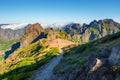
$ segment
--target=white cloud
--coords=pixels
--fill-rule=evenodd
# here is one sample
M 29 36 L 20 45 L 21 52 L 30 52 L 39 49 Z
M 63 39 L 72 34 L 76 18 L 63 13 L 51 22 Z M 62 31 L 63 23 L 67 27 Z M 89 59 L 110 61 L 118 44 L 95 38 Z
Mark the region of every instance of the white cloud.
M 27 23 L 24 23 L 20 24 L 12 24 L 4 25 L 0 26 L 1 28 L 6 29 L 11 29 L 15 30 L 23 28 L 27 26 L 29 24 Z

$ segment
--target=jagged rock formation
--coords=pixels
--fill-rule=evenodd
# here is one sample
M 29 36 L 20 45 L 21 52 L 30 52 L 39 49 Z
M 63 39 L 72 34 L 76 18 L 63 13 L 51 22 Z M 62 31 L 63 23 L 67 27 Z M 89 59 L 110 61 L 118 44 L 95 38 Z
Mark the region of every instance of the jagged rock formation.
M 77 33 L 77 34 L 82 33 L 83 29 L 83 27 L 78 23 L 72 23 L 68 25 L 67 24 L 64 28 L 63 26 L 63 30 L 65 31 L 72 36 Z
M 120 24 L 111 19 L 106 19 L 97 21 L 95 20 L 90 23 L 91 24 L 86 24 L 84 23 L 81 27 L 81 25 L 77 23 L 73 23 L 65 26 L 64 28 L 63 26 L 63 30 L 69 34 L 73 37 L 77 37 L 76 38 L 79 42 L 84 43 L 88 42 L 92 40 L 96 40 L 96 39 L 100 38 L 109 34 L 113 34 L 119 31 L 120 29 Z M 86 39 L 86 41 L 83 40 L 87 37 L 89 39 Z

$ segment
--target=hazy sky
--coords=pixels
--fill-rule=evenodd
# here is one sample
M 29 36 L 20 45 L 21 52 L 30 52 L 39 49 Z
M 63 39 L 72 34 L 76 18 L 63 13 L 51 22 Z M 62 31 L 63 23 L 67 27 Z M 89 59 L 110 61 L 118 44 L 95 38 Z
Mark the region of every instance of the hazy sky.
M 111 18 L 115 20 L 116 21 L 120 22 L 120 0 L 0 0 L 0 23 L 33 23 L 38 22 L 47 23 L 64 22 L 74 22 L 85 23 L 83 22 L 89 23 L 90 21 L 108 18 Z

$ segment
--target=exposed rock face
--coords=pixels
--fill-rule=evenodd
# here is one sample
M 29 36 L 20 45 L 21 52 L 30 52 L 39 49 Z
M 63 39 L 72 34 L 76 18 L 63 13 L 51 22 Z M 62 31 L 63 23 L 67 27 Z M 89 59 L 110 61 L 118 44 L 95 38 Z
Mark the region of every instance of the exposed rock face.
M 20 45 L 23 46 L 27 46 L 28 45 L 37 37 L 43 32 L 43 30 L 42 26 L 38 23 L 37 23 L 35 24 L 34 24 L 26 29 L 24 32 L 24 36 L 21 38 Z
M 120 45 L 117 45 L 117 46 L 113 48 L 112 52 L 109 58 L 109 61 L 111 65 L 116 65 L 118 61 L 120 58 Z
M 90 71 L 90 73 L 94 72 L 99 68 L 101 67 L 103 63 L 102 62 L 100 59 L 96 59 L 96 63 L 92 68 Z
M 78 34 L 82 32 L 82 26 L 80 24 L 76 23 L 72 23 L 72 24 L 67 25 L 64 27 L 64 31 L 65 31 L 72 36 L 77 33 L 78 33 Z

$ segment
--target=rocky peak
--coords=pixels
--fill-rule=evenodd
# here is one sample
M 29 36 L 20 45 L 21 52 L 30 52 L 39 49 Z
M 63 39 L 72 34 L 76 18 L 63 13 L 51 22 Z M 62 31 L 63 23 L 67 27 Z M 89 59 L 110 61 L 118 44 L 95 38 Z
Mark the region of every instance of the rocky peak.
M 29 34 L 31 32 L 38 32 L 38 33 L 43 31 L 43 30 L 42 26 L 38 23 L 35 23 L 37 24 L 34 24 L 26 29 L 24 32 L 24 35 Z
M 72 29 L 76 29 L 77 30 L 81 28 L 81 25 L 77 23 L 73 24 L 71 27 Z
M 120 24 L 111 19 L 103 19 L 105 20 L 101 20 L 97 21 L 95 20 L 91 22 L 88 26 L 89 27 L 95 28 L 93 29 L 96 30 L 100 33 L 98 35 L 97 33 L 98 37 L 104 36 L 108 34 L 112 34 L 118 32 L 120 28 Z
M 101 24 L 99 25 L 108 24 L 112 26 L 116 26 L 114 25 L 119 24 L 120 26 L 120 24 L 111 19 L 106 19 L 97 21 L 95 20 L 93 21 L 88 25 L 94 27 L 96 25 L 98 25 Z
M 83 23 L 83 27 L 86 27 L 88 25 L 85 23 Z
M 79 34 L 79 33 L 83 32 L 82 29 L 83 31 L 83 27 L 78 23 L 73 23 L 68 25 L 67 24 L 64 28 L 65 33 L 66 32 L 72 36 L 77 33 Z
M 42 26 L 38 23 L 37 23 L 35 24 L 34 24 L 26 29 L 25 29 L 23 37 L 22 37 L 20 42 L 21 46 L 25 46 L 30 44 L 33 40 L 43 32 L 43 30 Z
M 114 25 L 116 22 L 111 19 L 106 19 L 102 20 L 99 20 L 98 23 L 101 24 L 108 24 L 112 26 L 114 26 Z
M 99 30 L 101 27 L 101 23 L 97 23 L 99 22 L 95 20 L 93 21 L 89 24 L 89 27 L 91 27 L 95 28 Z

